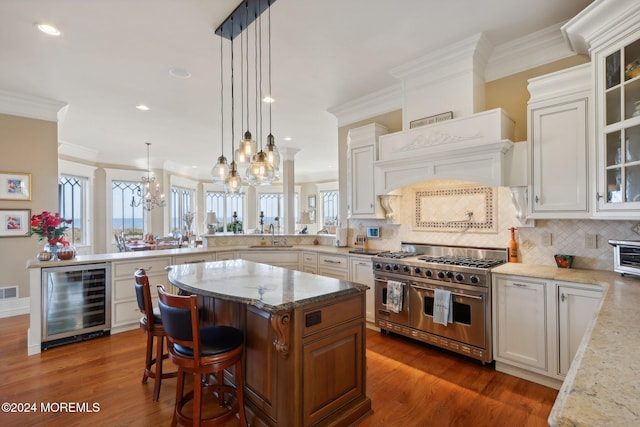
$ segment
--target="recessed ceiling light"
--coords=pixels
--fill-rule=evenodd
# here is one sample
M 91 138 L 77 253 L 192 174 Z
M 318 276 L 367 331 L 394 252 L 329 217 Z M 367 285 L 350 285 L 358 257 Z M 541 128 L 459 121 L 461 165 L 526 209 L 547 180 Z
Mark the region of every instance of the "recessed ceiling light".
M 58 36 L 62 35 L 62 32 L 57 28 L 49 24 L 39 23 L 35 23 L 36 27 L 42 32 L 48 35 L 54 36 Z
M 182 79 L 186 79 L 191 77 L 191 73 L 187 70 L 182 68 L 170 68 L 169 73 L 172 77 Z
M 275 101 L 275 99 L 270 96 L 266 95 L 262 100 L 263 102 L 268 103 L 274 103 Z
M 284 137 L 283 140 L 286 141 L 291 141 L 292 139 L 292 137 Z
M 141 104 L 136 106 L 137 109 L 143 111 L 149 111 L 150 109 L 149 107 L 143 104 Z
M 192 167 L 191 165 L 192 169 L 196 169 L 199 167 L 196 165 L 192 165 Z

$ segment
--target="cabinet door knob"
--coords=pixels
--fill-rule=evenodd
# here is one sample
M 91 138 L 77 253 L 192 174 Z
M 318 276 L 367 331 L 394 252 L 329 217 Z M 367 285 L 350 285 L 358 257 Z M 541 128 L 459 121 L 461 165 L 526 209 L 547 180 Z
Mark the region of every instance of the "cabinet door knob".
M 600 192 L 596 192 L 596 201 L 599 201 L 603 196 L 598 193 Z
M 539 198 L 536 194 L 535 198 L 535 202 L 538 203 L 539 203 Z
M 563 292 L 561 295 L 561 301 L 564 302 L 565 300 L 565 295 Z

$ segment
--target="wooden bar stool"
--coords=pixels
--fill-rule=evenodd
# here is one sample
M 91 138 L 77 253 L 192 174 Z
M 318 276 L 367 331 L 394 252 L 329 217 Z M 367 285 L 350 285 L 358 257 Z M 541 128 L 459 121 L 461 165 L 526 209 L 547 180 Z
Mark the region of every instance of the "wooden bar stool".
M 162 379 L 176 377 L 177 372 L 163 373 L 163 359 L 168 358 L 168 354 L 163 354 L 165 332 L 159 310 L 153 308 L 148 277 L 144 269 L 139 269 L 134 273 L 135 281 L 135 289 L 138 306 L 143 315 L 140 321 L 140 326 L 145 332 L 147 340 L 145 364 L 145 369 L 143 374 L 142 383 L 146 384 L 148 378 L 154 378 L 154 382 L 153 401 L 158 401 Z M 153 355 L 154 338 L 156 338 L 156 355 L 154 359 Z M 151 370 L 154 364 L 156 369 Z
M 169 343 L 169 358 L 178 368 L 178 374 L 175 405 L 172 426 L 176 426 L 177 422 L 187 426 L 218 426 L 237 414 L 243 427 L 247 425 L 244 411 L 242 357 L 244 346 L 243 333 L 238 329 L 227 326 L 200 326 L 196 295 L 180 296 L 167 294 L 162 286 L 158 285 L 159 306 Z M 202 419 L 202 411 L 203 391 L 212 391 L 217 398 L 218 409 L 210 418 Z M 224 383 L 224 370 L 235 366 L 235 387 Z M 193 390 L 185 394 L 184 389 L 185 372 L 193 375 Z M 191 417 L 183 413 L 183 409 L 188 402 L 192 402 L 193 408 Z

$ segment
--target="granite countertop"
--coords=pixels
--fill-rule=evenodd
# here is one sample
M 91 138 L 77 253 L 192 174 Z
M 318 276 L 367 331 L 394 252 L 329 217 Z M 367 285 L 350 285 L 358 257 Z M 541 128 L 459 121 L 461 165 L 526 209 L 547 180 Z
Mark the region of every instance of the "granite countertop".
M 640 366 L 637 351 L 640 345 L 640 278 L 625 277 L 613 272 L 579 269 L 560 269 L 554 266 L 508 263 L 493 269 L 493 273 L 513 275 L 597 285 L 605 289 L 600 309 L 595 320 L 587 331 L 558 395 L 548 419 L 551 426 L 557 427 L 580 426 L 640 426 Z
M 234 260 L 168 266 L 169 280 L 177 288 L 199 295 L 208 296 L 255 306 L 270 313 L 292 310 L 306 304 L 322 301 L 357 292 L 366 291 L 368 286 L 337 279 L 238 259 Z
M 229 246 L 221 246 L 194 248 L 184 248 L 141 251 L 107 253 L 90 255 L 78 255 L 74 259 L 66 261 L 40 261 L 36 259 L 29 259 L 26 264 L 27 268 L 34 268 L 53 267 L 78 264 L 84 264 L 102 262 L 113 262 L 167 256 L 174 256 L 204 253 L 209 253 L 233 251 L 290 251 L 295 250 L 353 256 L 371 257 L 373 253 L 349 253 L 356 248 L 350 247 L 338 247 L 326 245 L 304 245 L 282 246 L 268 246 L 252 247 L 245 245 L 231 245 Z

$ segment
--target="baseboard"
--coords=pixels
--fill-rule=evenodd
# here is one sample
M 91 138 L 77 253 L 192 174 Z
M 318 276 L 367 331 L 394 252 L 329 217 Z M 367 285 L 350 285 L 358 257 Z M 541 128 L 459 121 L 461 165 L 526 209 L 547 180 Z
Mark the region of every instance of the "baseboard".
M 497 361 L 496 360 L 495 365 L 496 371 L 511 375 L 552 388 L 559 390 L 563 382 L 562 380 L 557 379 L 533 372 L 517 367 Z
M 22 298 L 11 298 L 13 299 L 0 300 L 0 318 L 4 318 L 9 317 L 26 314 L 30 313 L 30 297 L 24 297 Z

